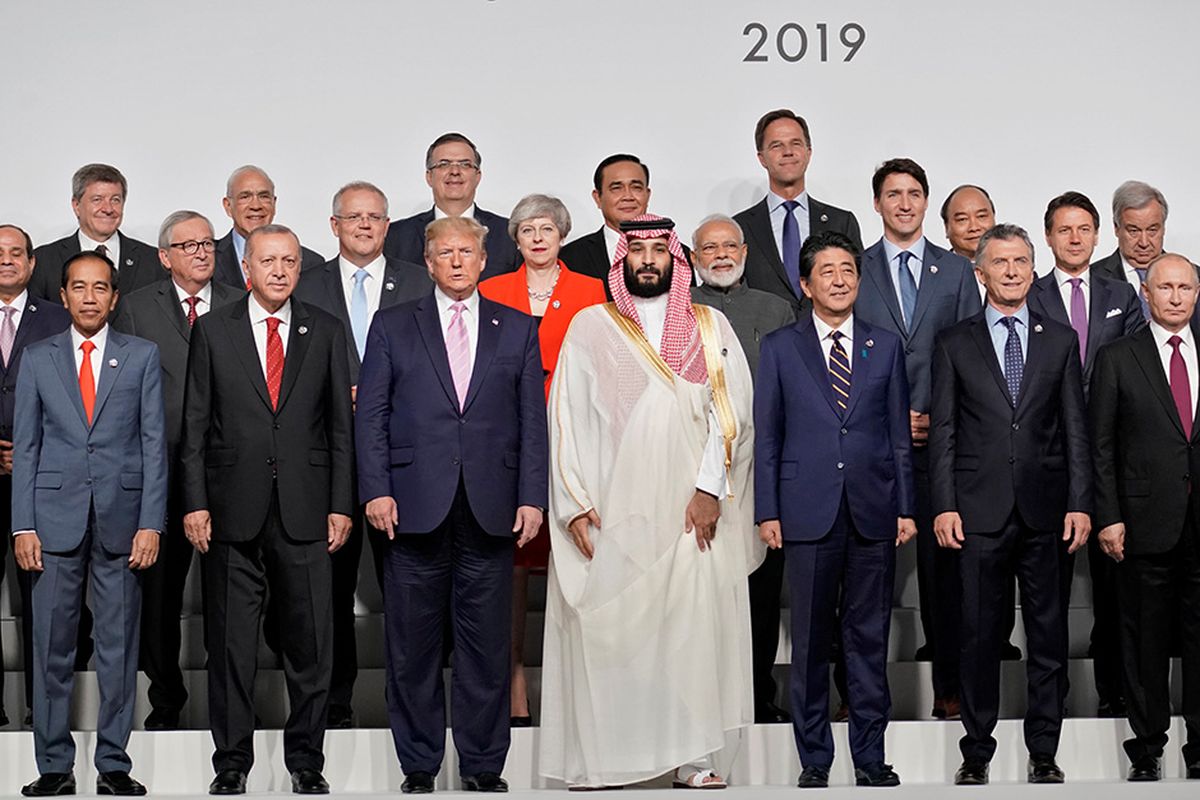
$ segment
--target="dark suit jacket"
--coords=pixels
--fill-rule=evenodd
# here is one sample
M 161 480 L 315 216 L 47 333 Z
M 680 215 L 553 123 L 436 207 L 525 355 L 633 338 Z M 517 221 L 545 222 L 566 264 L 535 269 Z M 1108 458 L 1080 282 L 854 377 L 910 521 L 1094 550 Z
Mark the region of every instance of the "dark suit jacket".
M 788 300 L 797 312 L 811 305 L 796 286 L 791 286 L 775 240 L 770 220 L 767 197 L 737 214 L 733 217 L 742 228 L 748 248 L 745 272 L 746 283 L 752 288 L 770 292 Z M 809 197 L 809 229 L 811 234 L 827 230 L 843 233 L 862 251 L 863 247 L 859 225 L 853 213 L 826 204 Z
M 844 414 L 836 404 L 826 357 L 811 315 L 770 334 L 762 341 L 760 369 L 755 389 L 755 520 L 779 519 L 785 541 L 816 541 L 831 531 L 845 494 L 854 525 L 862 536 L 872 539 L 895 539 L 897 517 L 915 515 L 908 396 L 901 343 L 896 336 L 854 318 L 850 396 Z
M 356 435 L 360 501 L 391 495 L 399 507 L 398 533 L 425 534 L 441 524 L 449 514 L 461 476 L 473 515 L 487 534 L 509 538 L 518 505 L 546 507 L 548 500 L 548 445 L 546 409 L 537 328 L 531 317 L 480 296 L 475 359 L 464 407 L 460 412 L 435 298 L 432 292 L 423 299 L 377 312 L 372 323 L 357 392 Z
M 78 254 L 81 250 L 77 231 L 69 236 L 34 249 L 36 264 L 28 289 L 31 296 L 40 297 L 61 303 L 61 290 L 64 264 L 71 257 Z M 137 289 L 164 279 L 169 275 L 160 262 L 157 248 L 126 236 L 118 231 L 120 246 L 117 287 L 122 295 L 131 293 Z
M 1133 335 L 1103 346 L 1097 357 L 1089 409 L 1092 428 L 1092 450 L 1096 495 L 1093 531 L 1121 521 L 1126 527 L 1125 553 L 1135 555 L 1167 554 L 1178 542 L 1190 506 L 1198 495 L 1188 491 L 1200 481 L 1200 424 L 1193 423 L 1191 436 L 1185 436 L 1151 330 L 1147 326 Z M 1200 413 L 1193 411 L 1193 420 L 1200 420 Z
M 483 276 L 484 278 L 513 271 L 521 264 L 521 258 L 512 239 L 508 234 L 508 218 L 481 209 L 476 205 L 475 219 L 488 229 L 485 245 L 487 260 Z M 385 244 L 385 253 L 388 257 L 417 264 L 425 264 L 424 252 L 425 246 L 425 227 L 435 219 L 432 206 L 429 210 L 410 217 L 394 221 L 389 226 Z
M 192 328 L 180 455 L 183 476 L 184 514 L 201 508 L 211 511 L 213 540 L 229 542 L 247 541 L 258 535 L 268 514 L 276 472 L 281 517 L 288 536 L 297 541 L 315 541 L 327 538 L 327 514 L 337 513 L 349 516 L 354 511 L 352 417 L 344 327 L 334 316 L 292 298 L 290 328 L 277 410 L 272 411 L 262 364 L 255 346 L 248 309 L 251 295 L 202 316 Z
M 233 240 L 233 233 L 232 228 L 227 234 L 216 242 L 214 273 L 214 281 L 245 291 L 246 282 Z M 325 262 L 324 257 L 314 251 L 302 246 L 301 251 L 301 268 L 302 272 L 323 266 Z
M 859 289 L 855 307 L 856 317 L 898 335 L 903 343 L 912 410 L 925 413 L 930 409 L 930 370 L 935 338 L 940 331 L 979 312 L 981 308 L 978 285 L 972 266 L 965 258 L 949 252 L 926 239 L 924 263 L 911 332 L 905 327 L 898 297 L 891 278 L 882 239 L 863 252 Z
M 306 303 L 332 314 L 343 322 L 346 336 L 348 365 L 350 370 L 350 385 L 357 385 L 361 362 L 353 336 L 348 304 L 344 292 L 338 259 L 334 258 L 319 269 L 311 270 L 302 274 L 294 296 Z M 433 285 L 429 277 L 428 270 L 423 264 L 411 263 L 386 257 L 378 310 L 415 300 L 430 293 Z
M 37 298 L 30 294 L 18 325 L 9 364 L 0 364 L 0 438 L 12 442 L 15 402 L 15 394 L 22 353 L 27 346 L 67 329 L 71 323 L 70 315 L 60 303 Z M 7 507 L 10 496 L 0 496 L 0 506 Z
M 1090 266 L 1090 270 L 1093 274 L 1113 280 L 1117 280 L 1129 284 L 1126 279 L 1119 249 L 1108 256 L 1094 262 Z
M 1061 532 L 1066 512 L 1092 512 L 1092 474 L 1077 336 L 1073 329 L 1030 311 L 1028 348 L 1018 400 L 1014 409 L 983 312 L 948 328 L 938 335 L 934 352 L 930 442 L 930 468 L 933 514 L 958 510 L 966 533 L 990 533 L 1001 530 L 1015 507 L 1027 526 L 1036 530 Z
M 1087 342 L 1080 344 L 1084 346 L 1083 383 L 1085 399 L 1089 396 L 1090 383 L 1097 352 L 1105 344 L 1123 336 L 1133 333 L 1145 326 L 1141 305 L 1132 286 L 1122 278 L 1118 281 L 1092 273 L 1088 313 L 1089 322 Z M 1055 276 L 1052 272 L 1036 280 L 1027 299 L 1032 312 L 1070 326 L 1069 311 L 1064 305 Z

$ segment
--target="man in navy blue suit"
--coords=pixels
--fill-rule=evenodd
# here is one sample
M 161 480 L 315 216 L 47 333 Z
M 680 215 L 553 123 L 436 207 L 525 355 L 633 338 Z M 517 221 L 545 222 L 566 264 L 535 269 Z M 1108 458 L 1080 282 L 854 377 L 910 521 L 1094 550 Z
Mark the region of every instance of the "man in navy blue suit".
M 900 777 L 884 761 L 884 735 L 891 709 L 886 670 L 896 547 L 916 535 L 908 391 L 900 338 L 855 316 L 859 279 L 857 247 L 844 234 L 825 230 L 808 237 L 800 253 L 800 287 L 813 304 L 813 315 L 769 335 L 763 342 L 755 400 L 755 503 L 761 538 L 772 548 L 785 547 L 785 562 L 792 600 L 791 700 L 795 735 L 803 767 L 800 788 L 826 787 L 834 752 L 829 718 L 829 662 L 839 596 L 850 705 L 850 741 L 858 786 L 898 786 Z
M 403 793 L 429 793 L 442 762 L 445 742 L 445 699 L 441 672 L 445 618 L 453 613 L 454 666 L 451 716 L 463 788 L 478 791 L 508 791 L 502 773 L 510 741 L 509 712 L 512 546 L 523 546 L 537 534 L 548 499 L 548 451 L 544 383 L 536 325 L 530 317 L 481 297 L 475 289 L 485 264 L 484 227 L 469 216 L 437 220 L 426 228 L 425 260 L 436 287 L 425 298 L 377 312 L 371 325 L 357 389 L 356 436 L 360 501 L 365 502 L 368 521 L 391 538 L 384 567 L 385 620 L 388 652 L 388 706 L 395 747 L 404 772 Z
M 918 535 L 918 581 L 923 632 L 933 660 L 934 717 L 955 718 L 959 710 L 958 660 L 959 596 L 957 563 L 952 554 L 939 549 L 933 536 L 927 444 L 928 439 L 932 356 L 935 336 L 945 328 L 978 312 L 981 308 L 976 279 L 970 262 L 931 243 L 923 234 L 923 223 L 928 204 L 929 183 L 924 169 L 909 158 L 888 159 L 875 171 L 872 181 L 874 205 L 883 223 L 883 237 L 862 254 L 862 280 L 854 312 L 864 321 L 897 335 L 902 342 L 909 388 Z

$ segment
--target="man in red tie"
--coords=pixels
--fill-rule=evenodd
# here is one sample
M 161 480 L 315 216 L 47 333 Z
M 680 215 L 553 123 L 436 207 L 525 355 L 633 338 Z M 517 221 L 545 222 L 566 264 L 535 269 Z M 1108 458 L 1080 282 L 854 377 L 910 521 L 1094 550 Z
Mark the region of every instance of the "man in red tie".
M 1195 475 L 1200 475 L 1200 452 L 1195 414 L 1200 382 L 1194 313 L 1199 288 L 1195 268 L 1184 257 L 1165 253 L 1149 263 L 1142 291 L 1150 312 L 1149 326 L 1100 349 L 1095 366 L 1089 408 L 1093 433 L 1092 445 L 1096 496 L 1095 526 L 1099 531 L 1100 549 L 1116 563 L 1125 699 L 1133 737 L 1123 744 L 1131 762 L 1128 781 L 1156 781 L 1162 777 L 1161 760 L 1170 722 L 1169 674 L 1173 620 L 1179 618 L 1186 741 L 1182 749 L 1189 779 L 1200 779 L 1200 536 Z
M 284 666 L 291 705 L 284 735 L 285 758 L 294 793 L 325 794 L 323 743 L 331 668 L 331 553 L 341 547 L 349 533 L 354 503 L 352 417 L 344 326 L 334 316 L 291 298 L 302 265 L 299 241 L 287 227 L 266 224 L 246 237 L 245 261 L 253 289 L 247 298 L 201 316 L 192 329 L 181 445 L 183 523 L 186 537 L 206 558 L 205 585 L 209 663 L 209 714 L 215 745 L 212 794 L 242 794 L 253 759 L 254 710 L 252 693 L 264 596 L 269 592 L 279 608 Z

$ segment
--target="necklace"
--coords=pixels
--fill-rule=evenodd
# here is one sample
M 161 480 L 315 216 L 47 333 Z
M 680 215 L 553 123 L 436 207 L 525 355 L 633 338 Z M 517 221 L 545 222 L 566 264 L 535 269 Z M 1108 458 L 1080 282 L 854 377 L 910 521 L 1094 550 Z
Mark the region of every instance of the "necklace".
M 546 301 L 552 296 L 553 292 L 559 278 L 560 272 L 559 268 L 556 266 L 553 280 L 549 287 L 543 291 L 536 291 L 532 288 L 527 288 L 528 297 L 533 300 L 540 301 Z

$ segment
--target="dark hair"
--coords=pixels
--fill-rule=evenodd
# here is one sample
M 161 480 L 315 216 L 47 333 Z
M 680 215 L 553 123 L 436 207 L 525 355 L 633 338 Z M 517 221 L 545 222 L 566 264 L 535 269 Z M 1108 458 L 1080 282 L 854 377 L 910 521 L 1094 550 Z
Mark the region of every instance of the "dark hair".
M 33 258 L 34 245 L 30 236 L 24 229 L 14 224 L 4 223 L 6 224 L 0 224 L 0 229 L 8 228 L 18 231 L 24 238 L 27 251 L 27 257 Z
M 427 149 L 425 164 L 427 171 L 432 167 L 431 161 L 433 152 L 436 148 L 444 144 L 451 143 L 462 143 L 468 145 L 472 150 L 476 167 L 481 167 L 482 160 L 479 151 L 471 140 L 461 133 L 455 132 L 449 132 L 441 135 L 432 142 Z
M 608 156 L 600 162 L 595 171 L 593 180 L 595 189 L 597 193 L 602 193 L 603 171 L 609 166 L 616 163 L 627 162 L 633 163 L 641 166 L 644 173 L 647 186 L 650 184 L 650 172 L 648 166 L 641 161 L 637 156 L 631 154 L 621 153 Z
M 921 186 L 927 198 L 929 191 L 928 179 L 923 168 L 913 160 L 906 158 L 894 158 L 883 162 L 876 170 L 872 179 L 873 198 L 879 199 L 883 183 L 888 176 L 895 174 L 907 174 L 914 178 Z
M 755 127 L 754 135 L 756 152 L 762 152 L 766 129 L 771 123 L 783 119 L 793 120 L 802 128 L 806 142 L 811 147 L 812 142 L 808 125 L 805 119 L 797 115 L 789 109 L 777 109 L 768 112 L 761 117 Z
M 111 287 L 115 291 L 117 288 L 117 273 L 113 262 L 108 257 L 93 250 L 85 250 L 70 257 L 63 265 L 61 283 L 61 288 L 66 290 L 71 266 L 75 263 L 91 258 L 100 260 L 108 266 L 110 274 L 109 278 Z
M 994 217 L 995 211 L 995 206 L 988 192 L 981 186 L 970 184 L 962 184 L 950 192 L 945 199 L 940 210 L 940 215 L 944 225 L 949 223 L 949 205 L 954 196 L 960 191 L 967 189 L 974 189 L 980 192 L 987 200 Z
M 821 252 L 828 249 L 841 249 L 850 253 L 854 261 L 856 273 L 860 272 L 860 251 L 850 238 L 840 232 L 829 230 L 825 230 L 810 235 L 805 241 L 800 250 L 799 277 L 804 280 L 808 280 L 811 275 L 816 257 Z
M 1089 213 L 1092 218 L 1095 228 L 1099 231 L 1100 219 L 1098 210 L 1090 199 L 1085 195 L 1076 191 L 1067 191 L 1051 200 L 1048 205 L 1044 217 L 1044 227 L 1046 234 L 1050 233 L 1056 211 L 1063 208 L 1079 208 Z

